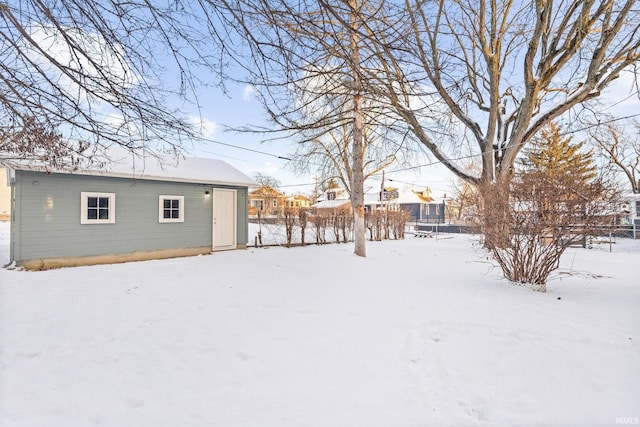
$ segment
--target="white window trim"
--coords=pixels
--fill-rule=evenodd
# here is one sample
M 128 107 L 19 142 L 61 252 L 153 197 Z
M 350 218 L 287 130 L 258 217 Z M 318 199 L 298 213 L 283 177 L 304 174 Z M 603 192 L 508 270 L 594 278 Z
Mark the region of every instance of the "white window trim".
M 159 223 L 184 223 L 184 196 L 168 195 L 159 195 L 158 208 L 158 219 Z M 164 218 L 164 200 L 179 200 L 179 218 Z
M 81 193 L 81 201 L 80 224 L 115 224 L 115 193 L 82 192 Z M 107 220 L 99 219 L 89 219 L 87 214 L 88 204 L 88 198 L 90 197 L 109 198 L 109 217 Z
M 252 199 L 251 201 L 251 205 L 261 211 L 264 211 L 264 207 L 265 203 L 263 199 Z

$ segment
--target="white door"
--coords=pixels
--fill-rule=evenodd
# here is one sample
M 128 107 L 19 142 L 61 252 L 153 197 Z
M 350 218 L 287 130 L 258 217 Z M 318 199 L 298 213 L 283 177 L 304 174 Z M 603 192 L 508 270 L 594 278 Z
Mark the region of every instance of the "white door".
M 237 228 L 236 221 L 236 190 L 224 189 L 213 189 L 213 250 L 236 249 L 236 232 Z

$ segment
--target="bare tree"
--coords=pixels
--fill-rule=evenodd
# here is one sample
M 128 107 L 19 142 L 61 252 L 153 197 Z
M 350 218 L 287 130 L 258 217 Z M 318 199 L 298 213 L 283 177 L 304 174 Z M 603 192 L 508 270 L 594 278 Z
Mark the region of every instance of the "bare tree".
M 71 147 L 76 159 L 93 155 L 87 144 L 106 147 L 115 144 L 131 148 L 143 143 L 148 153 L 161 152 L 180 152 L 186 139 L 196 134 L 197 130 L 176 106 L 186 101 L 197 102 L 197 94 L 203 85 L 211 82 L 200 80 L 194 70 L 204 65 L 213 77 L 221 76 L 224 65 L 221 54 L 224 50 L 222 39 L 226 38 L 223 27 L 214 25 L 217 8 L 211 3 L 176 0 L 163 5 L 140 0 L 126 1 L 23 0 L 18 2 L 0 1 L 0 131 L 3 136 L 29 132 L 34 127 L 59 130 L 61 137 L 58 141 L 60 147 Z M 41 143 L 37 149 L 25 151 L 22 155 L 46 162 L 53 159 L 47 154 L 55 149 L 44 139 L 29 144 Z M 12 144 L 0 147 L 4 153 L 21 147 Z M 61 157 L 56 155 L 56 165 L 60 166 Z
M 345 123 L 328 131 L 326 135 L 315 140 L 299 145 L 293 158 L 296 169 L 302 172 L 317 172 L 323 182 L 338 182 L 350 193 L 353 174 L 353 146 L 352 125 Z M 413 149 L 404 142 L 396 139 L 397 135 L 389 131 L 389 127 L 379 124 L 375 126 L 368 126 L 367 123 L 372 123 L 376 121 L 369 117 L 366 106 L 364 110 L 363 149 L 363 177 L 365 181 L 391 165 L 403 165 L 408 166 L 410 158 L 414 162 L 419 160 L 423 155 L 423 153 Z
M 617 171 L 622 173 L 630 186 L 633 194 L 640 194 L 640 123 L 634 121 L 626 126 L 612 122 L 592 128 L 590 135 L 599 152 L 604 158 L 607 163 L 614 166 Z
M 259 172 L 256 172 L 253 177 L 256 182 L 262 187 L 268 187 L 273 189 L 278 190 L 281 184 L 280 181 L 273 177 Z
M 477 215 L 478 203 L 478 190 L 476 186 L 458 177 L 454 177 L 450 182 L 450 186 L 453 190 L 453 193 L 451 201 L 455 208 L 454 212 L 456 220 L 460 220 Z M 480 169 L 471 163 L 465 166 L 466 169 L 473 170 L 477 173 Z
M 279 217 L 281 212 L 280 205 L 277 200 L 282 197 L 282 194 L 277 190 L 280 185 L 280 181 L 273 177 L 258 172 L 254 174 L 253 178 L 261 186 L 252 193 L 260 196 L 262 201 L 262 205 L 256 209 L 258 224 L 258 229 L 257 236 L 260 246 L 262 246 L 262 231 L 263 215 L 272 215 L 274 214 Z
M 514 245 L 512 224 L 513 205 L 509 193 L 516 158 L 545 125 L 565 114 L 577 114 L 589 101 L 595 101 L 610 84 L 623 73 L 634 71 L 640 57 L 640 11 L 635 0 L 614 1 L 610 0 L 524 1 L 506 0 L 408 1 L 401 6 L 388 5 L 383 19 L 362 19 L 362 37 L 375 52 L 376 63 L 383 66 L 377 70 L 363 69 L 366 88 L 404 120 L 411 132 L 446 167 L 456 176 L 477 186 L 482 198 L 484 229 L 492 232 L 485 240 L 489 249 L 507 250 Z M 457 154 L 470 147 L 483 164 L 479 174 L 464 169 Z
M 84 156 L 83 154 L 88 147 L 87 143 L 69 141 L 64 139 L 61 134 L 40 124 L 33 118 L 26 118 L 21 130 L 0 130 L 0 164 L 7 166 L 11 166 L 18 162 L 29 161 L 36 159 L 53 168 L 68 167 L 74 168 L 79 167 Z
M 471 213 L 472 210 L 477 207 L 475 203 L 477 200 L 477 188 L 468 182 L 463 180 L 457 179 L 452 185 L 454 193 L 453 196 L 452 201 L 455 206 L 455 210 L 454 214 L 456 220 L 460 221 Z
M 609 0 L 533 1 L 493 0 L 480 2 L 468 0 L 454 1 L 439 0 L 430 2 L 408 1 L 398 10 L 394 21 L 387 18 L 386 27 L 380 32 L 381 19 L 361 22 L 367 45 L 375 47 L 378 62 L 385 67 L 363 77 L 370 91 L 382 99 L 406 122 L 413 133 L 454 175 L 475 184 L 509 181 L 516 156 L 545 124 L 587 102 L 596 99 L 611 82 L 638 62 L 640 41 L 640 13 L 635 0 L 615 1 Z M 474 151 L 483 160 L 480 174 L 471 173 L 450 156 L 459 141 L 473 141 Z
M 326 157 L 319 162 L 327 170 L 348 172 L 340 176 L 350 190 L 355 224 L 354 253 L 365 256 L 364 201 L 364 183 L 368 169 L 372 164 L 366 153 L 376 141 L 368 138 L 384 129 L 384 139 L 379 142 L 388 145 L 378 167 L 382 167 L 393 155 L 407 140 L 407 126 L 369 91 L 369 83 L 364 80 L 370 73 L 380 69 L 363 26 L 363 20 L 374 19 L 385 3 L 379 0 L 310 1 L 292 2 L 285 0 L 239 0 L 229 5 L 229 22 L 241 22 L 237 27 L 247 42 L 251 52 L 251 64 L 246 66 L 247 82 L 255 87 L 258 95 L 273 122 L 273 128 L 301 144 L 300 154 L 311 153 Z M 336 145 L 327 150 L 332 138 Z M 345 153 L 349 156 L 345 170 Z
M 640 44 L 640 13 L 635 0 L 574 0 L 558 1 L 540 0 L 434 1 L 408 0 L 404 3 L 348 0 L 336 1 L 238 0 L 229 8 L 252 49 L 251 75 L 262 100 L 275 124 L 309 142 L 336 125 L 357 122 L 357 115 L 345 116 L 345 109 L 309 102 L 330 94 L 347 98 L 354 95 L 377 100 L 385 116 L 399 118 L 409 132 L 456 176 L 489 191 L 492 186 L 511 180 L 514 162 L 521 150 L 545 124 L 598 97 L 618 76 L 637 64 Z M 452 155 L 468 145 L 481 160 L 482 167 L 479 174 L 466 171 Z M 320 76 L 323 85 L 308 85 L 309 80 Z
M 353 151 L 352 155 L 353 171 L 350 185 L 351 189 L 350 193 L 353 211 L 354 235 L 354 253 L 362 257 L 366 257 L 365 236 L 364 178 L 364 129 L 365 125 L 362 105 L 363 99 L 361 76 L 362 60 L 360 55 L 359 18 L 363 4 L 357 0 L 348 0 L 351 25 L 348 32 L 350 37 L 350 52 L 352 56 L 351 67 L 353 83 Z M 346 244 L 347 239 L 345 227 L 343 226 L 343 236 Z

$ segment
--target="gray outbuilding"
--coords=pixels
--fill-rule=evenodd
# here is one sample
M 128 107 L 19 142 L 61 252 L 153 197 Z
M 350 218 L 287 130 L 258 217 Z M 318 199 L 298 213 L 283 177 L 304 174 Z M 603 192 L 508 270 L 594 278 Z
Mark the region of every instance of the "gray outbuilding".
M 8 171 L 11 188 L 11 230 L 10 263 L 29 269 L 41 269 L 187 256 L 246 247 L 248 236 L 247 201 L 248 187 L 256 185 L 253 180 L 223 161 L 210 159 L 187 158 L 173 164 L 159 163 L 154 159 L 141 159 L 130 158 L 105 170 L 89 169 L 70 171 L 59 170 L 49 171 L 33 166 L 14 166 Z

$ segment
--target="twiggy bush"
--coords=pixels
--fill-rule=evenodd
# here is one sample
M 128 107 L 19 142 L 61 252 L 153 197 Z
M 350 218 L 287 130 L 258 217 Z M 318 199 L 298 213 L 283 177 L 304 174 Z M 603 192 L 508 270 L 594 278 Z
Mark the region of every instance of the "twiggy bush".
M 569 174 L 551 177 L 542 171 L 528 171 L 515 177 L 510 184 L 493 184 L 488 188 L 480 188 L 481 199 L 482 225 L 486 246 L 503 271 L 504 277 L 515 283 L 531 285 L 533 289 L 545 292 L 547 280 L 552 272 L 558 268 L 560 257 L 568 247 L 578 244 L 584 246 L 590 237 L 605 234 L 616 221 L 618 201 L 618 193 L 601 180 L 579 181 Z

